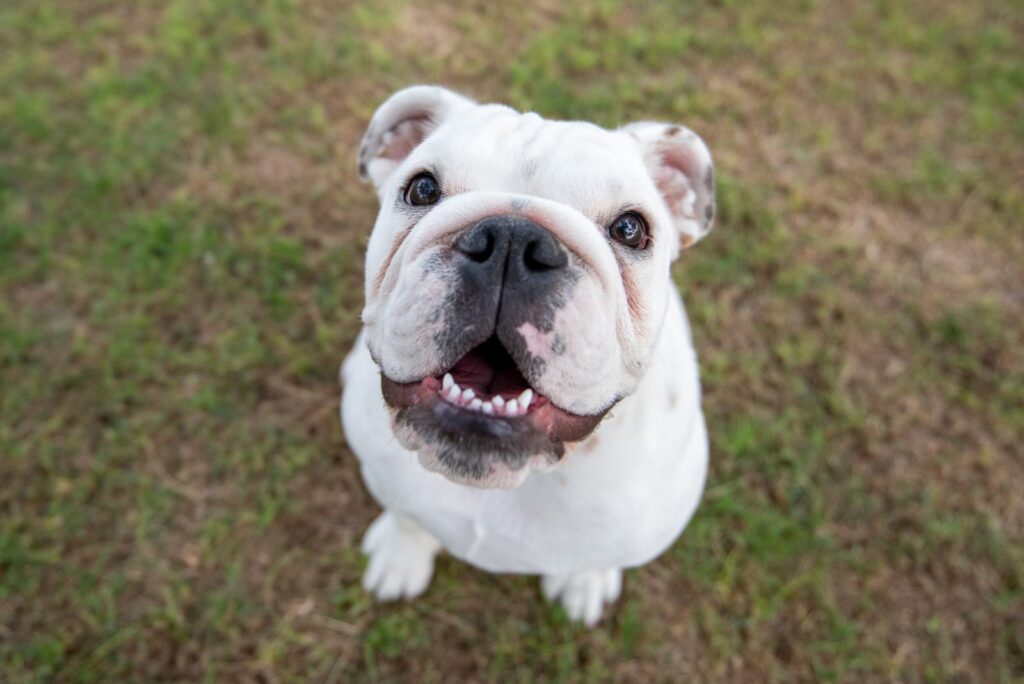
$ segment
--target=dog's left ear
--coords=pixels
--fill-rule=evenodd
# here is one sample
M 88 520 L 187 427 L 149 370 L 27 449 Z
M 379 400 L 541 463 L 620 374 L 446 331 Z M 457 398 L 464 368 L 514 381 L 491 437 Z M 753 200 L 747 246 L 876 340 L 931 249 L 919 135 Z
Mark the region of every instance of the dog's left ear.
M 440 86 L 419 85 L 406 88 L 391 95 L 377 110 L 372 118 L 362 141 L 358 157 L 358 169 L 361 179 L 372 181 L 378 191 L 391 174 L 416 147 L 451 115 L 474 105 L 473 101 Z
M 630 134 L 637 140 L 647 168 L 668 206 L 678 233 L 680 247 L 687 248 L 702 238 L 711 230 L 715 217 L 715 187 L 713 163 L 710 152 L 701 138 L 688 128 L 677 125 L 647 122 L 631 124 L 620 129 Z

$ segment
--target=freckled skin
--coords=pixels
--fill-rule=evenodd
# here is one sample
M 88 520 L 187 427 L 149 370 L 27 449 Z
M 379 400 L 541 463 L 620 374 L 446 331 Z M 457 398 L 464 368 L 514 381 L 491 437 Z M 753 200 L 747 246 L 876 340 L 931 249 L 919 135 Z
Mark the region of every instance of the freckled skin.
M 555 332 L 543 333 L 532 324 L 527 322 L 522 324 L 517 330 L 522 337 L 528 352 L 533 357 L 546 361 L 550 360 L 554 355 L 552 348 L 555 338 Z

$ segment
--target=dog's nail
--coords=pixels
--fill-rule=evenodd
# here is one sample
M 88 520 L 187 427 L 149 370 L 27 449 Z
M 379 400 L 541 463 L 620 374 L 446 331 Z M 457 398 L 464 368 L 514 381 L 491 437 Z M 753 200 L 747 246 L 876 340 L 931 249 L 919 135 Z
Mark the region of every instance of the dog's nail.
M 505 407 L 506 415 L 511 416 L 517 416 L 519 412 L 519 406 L 517 400 L 513 399 L 507 403 Z
M 454 379 L 450 373 L 446 373 L 443 377 L 442 385 L 442 389 L 445 390 L 449 389 L 454 383 Z
M 529 388 L 521 393 L 518 398 L 518 402 L 521 407 L 525 410 L 529 407 L 532 401 L 533 395 L 533 390 Z

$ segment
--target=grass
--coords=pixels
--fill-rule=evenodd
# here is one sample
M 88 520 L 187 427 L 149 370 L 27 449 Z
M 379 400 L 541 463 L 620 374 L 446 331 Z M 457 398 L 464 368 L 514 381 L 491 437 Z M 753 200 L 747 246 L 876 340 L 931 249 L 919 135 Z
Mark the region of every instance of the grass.
M 1024 12 L 1007 0 L 953 5 L 932 1 L 629 4 L 602 0 L 552 5 L 271 2 L 245 6 L 223 0 L 12 2 L 0 6 L 0 580 L 0 681 L 202 681 L 834 681 L 1024 681 L 1024 358 L 1024 175 Z M 583 631 L 542 600 L 531 578 L 489 576 L 445 558 L 427 595 L 412 604 L 374 606 L 360 590 L 359 537 L 376 512 L 337 424 L 337 366 L 357 332 L 362 296 L 361 254 L 377 207 L 354 173 L 354 151 L 372 109 L 394 88 L 426 80 L 557 117 L 580 117 L 611 126 L 641 118 L 684 122 L 709 140 L 721 175 L 719 227 L 676 265 L 700 349 L 713 459 L 706 499 L 689 530 L 663 558 L 627 574 L 624 598 L 598 630 Z

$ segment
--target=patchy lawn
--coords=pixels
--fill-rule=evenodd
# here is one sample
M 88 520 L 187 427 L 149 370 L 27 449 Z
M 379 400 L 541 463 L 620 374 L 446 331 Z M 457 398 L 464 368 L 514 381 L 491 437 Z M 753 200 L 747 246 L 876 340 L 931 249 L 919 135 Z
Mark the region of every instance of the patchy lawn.
M 514 3 L 298 2 L 233 3 L 226 0 L 8 0 L 0 6 L 0 670 L 2 682 L 219 681 L 847 681 L 1010 682 L 1024 679 L 1024 91 L 1024 9 L 1014 0 L 719 3 Z M 676 265 L 701 354 L 713 455 L 706 500 L 686 534 L 660 560 L 627 574 L 624 598 L 598 630 L 580 630 L 540 598 L 535 579 L 486 575 L 444 557 L 426 597 L 409 604 L 373 606 L 360 589 L 359 536 L 375 513 L 336 419 L 336 369 L 358 330 L 363 252 L 376 206 L 354 171 L 354 150 L 373 108 L 396 87 L 419 81 L 438 82 L 554 117 L 581 117 L 610 126 L 640 118 L 688 123 L 710 142 L 721 176 L 719 228 Z

